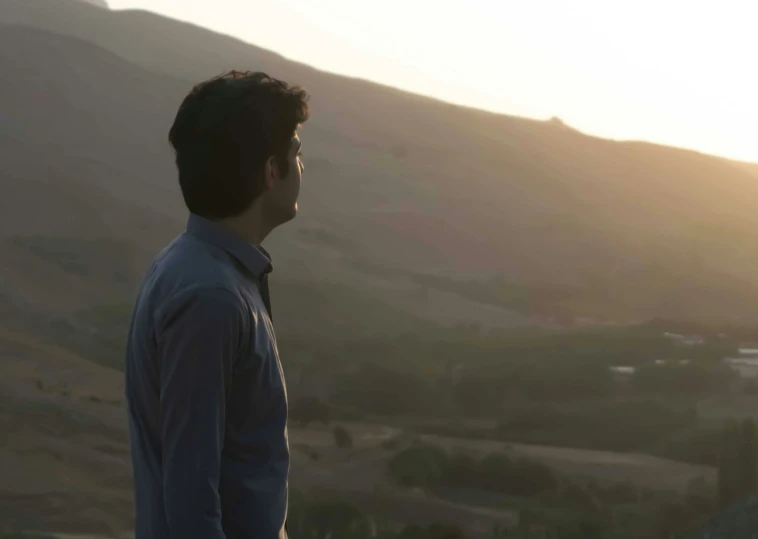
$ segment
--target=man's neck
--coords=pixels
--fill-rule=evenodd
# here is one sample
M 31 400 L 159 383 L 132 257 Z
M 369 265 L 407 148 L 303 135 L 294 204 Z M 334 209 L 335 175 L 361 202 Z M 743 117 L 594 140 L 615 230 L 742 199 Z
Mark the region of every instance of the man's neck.
M 218 222 L 257 247 L 260 247 L 262 243 L 271 231 L 269 227 L 264 226 L 261 219 L 254 213 L 247 212 L 239 216 L 223 219 Z

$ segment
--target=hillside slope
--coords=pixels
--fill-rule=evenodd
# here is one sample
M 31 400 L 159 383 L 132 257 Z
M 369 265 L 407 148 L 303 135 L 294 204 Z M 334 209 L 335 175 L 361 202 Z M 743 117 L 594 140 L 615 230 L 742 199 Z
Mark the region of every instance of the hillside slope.
M 90 534 L 94 537 L 133 537 L 134 516 L 132 475 L 122 374 L 27 334 L 0 328 L 0 479 L 0 531 L 3 537 L 23 537 L 20 532 L 54 532 L 62 534 Z M 339 422 L 350 429 L 355 445 L 349 450 L 335 448 L 333 426 L 292 426 L 289 433 L 292 453 L 291 489 L 329 493 L 348 500 L 368 513 L 395 521 L 426 525 L 437 521 L 458 525 L 471 532 L 469 537 L 490 537 L 492 524 L 512 525 L 519 512 L 517 507 L 485 507 L 450 503 L 421 492 L 411 492 L 395 487 L 385 470 L 394 453 L 383 448 L 384 442 L 395 439 L 402 432 L 393 427 L 355 422 Z M 531 458 L 561 472 L 598 481 L 628 481 L 647 489 L 684 489 L 689 480 L 702 476 L 713 482 L 716 470 L 637 454 L 540 447 L 484 440 L 423 436 L 423 440 L 451 450 L 478 455 L 500 451 Z
M 758 293 L 755 271 L 758 249 L 751 240 L 758 221 L 758 180 L 744 165 L 688 151 L 641 143 L 617 142 L 590 137 L 555 122 L 539 122 L 462 108 L 361 81 L 323 73 L 234 39 L 145 12 L 111 12 L 78 3 L 61 3 L 48 0 L 4 0 L 0 5 L 0 22 L 29 25 L 81 38 L 90 44 L 19 27 L 1 33 L 5 52 L 25 46 L 31 56 L 22 63 L 17 54 L 2 54 L 4 72 L 23 72 L 10 90 L 5 87 L 0 112 L 18 127 L 12 140 L 23 145 L 31 161 L 40 161 L 52 147 L 74 161 L 56 161 L 62 174 L 73 175 L 88 189 L 116 198 L 125 213 L 139 206 L 151 232 L 143 235 L 129 227 L 126 216 L 119 231 L 148 251 L 180 229 L 184 217 L 164 136 L 180 99 L 195 81 L 231 68 L 262 69 L 307 87 L 313 94 L 313 118 L 303 130 L 307 170 L 300 218 L 270 239 L 281 282 L 335 283 L 420 319 L 447 325 L 471 322 L 490 327 L 527 323 L 523 315 L 624 322 L 660 316 L 715 322 L 751 323 Z M 8 172 L 3 177 L 7 205 L 20 213 L 31 204 L 8 188 Z M 52 210 L 34 226 L 60 231 Z M 350 313 L 363 327 L 372 324 L 365 313 Z M 29 176 L 21 162 L 11 173 Z M 105 59 L 106 50 L 123 60 Z M 34 113 L 41 105 L 47 115 Z

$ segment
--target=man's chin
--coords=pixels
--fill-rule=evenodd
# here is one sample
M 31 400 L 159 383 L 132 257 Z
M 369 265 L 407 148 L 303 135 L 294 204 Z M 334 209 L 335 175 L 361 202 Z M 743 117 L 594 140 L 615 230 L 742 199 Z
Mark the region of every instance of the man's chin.
M 290 210 L 290 211 L 283 215 L 282 223 L 280 224 L 284 224 L 293 220 L 297 217 L 299 210 L 297 203 Z

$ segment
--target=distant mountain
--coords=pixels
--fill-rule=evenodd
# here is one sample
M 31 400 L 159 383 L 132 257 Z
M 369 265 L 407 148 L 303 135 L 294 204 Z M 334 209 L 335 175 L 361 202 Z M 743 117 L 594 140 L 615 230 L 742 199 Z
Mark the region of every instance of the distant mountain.
M 107 0 L 78 0 L 80 1 L 97 6 L 102 8 L 109 9 L 109 4 L 108 6 Z
M 109 9 L 109 6 L 106 0 L 72 0 L 82 2 L 102 8 Z
M 326 74 L 229 37 L 142 11 L 105 11 L 82 3 L 45 0 L 3 0 L 0 4 L 0 54 L 2 72 L 19 74 L 0 85 L 0 230 L 0 260 L 5 260 L 0 292 L 29 308 L 52 309 L 64 316 L 68 308 L 126 299 L 153 251 L 181 229 L 185 217 L 165 136 L 180 100 L 196 81 L 232 68 L 260 69 L 307 87 L 312 93 L 313 118 L 304 128 L 306 172 L 300 218 L 271 237 L 269 246 L 276 258 L 282 325 L 302 335 L 340 326 L 376 332 L 403 330 L 409 323 L 506 327 L 556 319 L 625 322 L 664 317 L 722 323 L 752 323 L 758 299 L 758 245 L 752 239 L 758 224 L 758 178 L 745 165 L 689 151 L 636 142 L 622 143 L 586 136 L 555 119 L 541 122 L 459 107 L 355 79 Z M 104 238 L 132 246 L 126 261 L 113 259 L 114 268 L 87 251 Z M 305 310 L 292 290 L 313 292 Z M 62 266 L 82 257 L 82 276 Z
M 739 165 L 743 167 L 743 169 L 750 173 L 758 178 L 758 164 L 754 163 L 740 163 Z

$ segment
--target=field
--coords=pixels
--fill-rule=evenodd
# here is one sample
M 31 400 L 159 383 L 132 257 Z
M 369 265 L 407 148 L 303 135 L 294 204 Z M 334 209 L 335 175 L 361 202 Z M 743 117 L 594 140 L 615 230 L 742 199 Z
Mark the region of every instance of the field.
M 418 435 L 420 440 L 445 448 L 452 452 L 466 453 L 478 456 L 496 452 L 504 452 L 517 457 L 527 457 L 562 472 L 599 481 L 624 482 L 656 490 L 675 490 L 683 492 L 690 481 L 701 477 L 711 484 L 715 484 L 716 472 L 714 468 L 693 465 L 647 455 L 518 444 L 487 440 L 475 440 L 429 435 Z M 389 426 L 350 422 L 342 422 L 353 434 L 356 445 L 356 452 L 353 458 L 374 465 L 385 465 L 391 454 L 381 449 L 381 443 L 403 434 L 401 430 Z M 324 428 L 312 427 L 307 429 L 292 428 L 290 432 L 291 440 L 295 447 L 326 450 L 334 445 L 332 432 Z M 355 461 L 351 467 L 357 467 Z
M 121 372 L 95 364 L 55 346 L 43 343 L 23 333 L 0 329 L 0 512 L 1 532 L 37 531 L 67 533 L 89 533 L 117 536 L 128 532 L 132 517 L 131 474 Z M 506 527 L 518 521 L 518 509 L 505 507 L 484 507 L 435 498 L 419 490 L 401 489 L 391 483 L 385 469 L 393 453 L 381 445 L 404 434 L 398 427 L 358 422 L 339 422 L 351 432 L 355 444 L 349 449 L 337 449 L 330 426 L 291 427 L 290 440 L 293 455 L 291 485 L 300 490 L 344 497 L 364 511 L 391 522 L 427 524 L 434 522 L 457 524 L 474 536 L 486 537 L 495 522 Z M 501 451 L 533 459 L 565 473 L 598 481 L 621 481 L 656 490 L 682 490 L 692 478 L 703 477 L 712 484 L 716 477 L 713 469 L 642 455 L 537 446 L 426 435 L 419 439 L 454 451 L 481 454 Z

